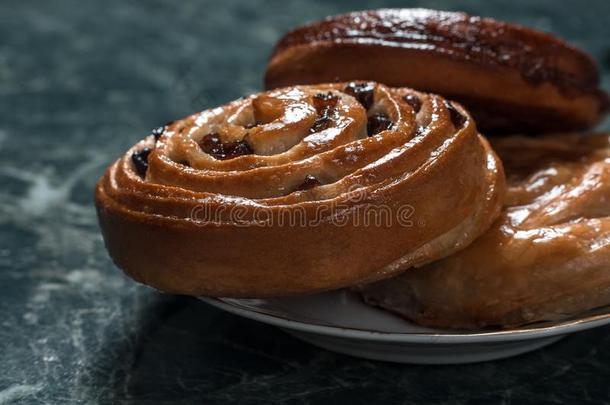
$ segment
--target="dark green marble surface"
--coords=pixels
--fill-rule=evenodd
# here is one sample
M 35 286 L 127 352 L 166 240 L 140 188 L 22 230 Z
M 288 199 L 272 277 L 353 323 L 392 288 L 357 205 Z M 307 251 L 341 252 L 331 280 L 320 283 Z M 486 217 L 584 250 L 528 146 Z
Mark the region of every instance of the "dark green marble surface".
M 576 334 L 540 351 L 507 360 L 462 366 L 411 366 L 364 361 L 314 348 L 271 327 L 230 316 L 191 298 L 165 296 L 130 282 L 113 266 L 103 247 L 92 203 L 92 188 L 105 166 L 154 127 L 165 122 L 260 89 L 262 73 L 272 45 L 284 31 L 295 24 L 351 9 L 413 5 L 462 10 L 514 21 L 558 33 L 591 52 L 605 69 L 604 87 L 610 88 L 610 2 L 606 1 L 376 1 L 335 2 L 323 1 L 163 1 L 1 0 L 0 13 L 0 404 L 139 403 L 171 404 L 202 403 L 377 404 L 422 402 L 429 403 L 597 403 L 610 401 L 610 331 L 608 327 Z

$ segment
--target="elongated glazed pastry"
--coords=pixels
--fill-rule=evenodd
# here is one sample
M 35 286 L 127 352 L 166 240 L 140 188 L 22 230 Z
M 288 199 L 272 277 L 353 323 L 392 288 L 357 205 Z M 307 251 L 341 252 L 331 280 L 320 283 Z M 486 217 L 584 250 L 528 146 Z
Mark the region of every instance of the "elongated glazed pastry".
M 372 80 L 391 86 L 412 88 L 439 94 L 462 103 L 472 114 L 480 130 L 487 134 L 495 132 L 544 132 L 591 128 L 608 108 L 608 96 L 599 89 L 599 75 L 595 64 L 589 55 L 548 34 L 519 26 L 457 12 L 448 12 L 420 9 L 383 9 L 355 12 L 332 17 L 297 28 L 286 34 L 277 44 L 268 63 L 265 80 L 267 89 L 289 85 L 361 79 Z
M 96 187 L 96 205 L 106 245 L 116 264 L 137 280 L 167 292 L 197 295 L 247 297 L 277 296 L 333 289 L 392 276 L 410 266 L 419 265 L 452 253 L 483 233 L 499 213 L 504 189 L 504 175 L 499 161 L 464 108 L 439 96 L 420 93 L 406 88 L 393 89 L 367 81 L 284 88 L 251 96 L 181 119 L 153 132 L 110 166 Z
M 568 135 L 537 139 L 513 137 L 498 140 L 494 145 L 505 165 L 509 185 L 503 214 L 487 232 L 466 249 L 452 256 L 395 278 L 359 288 L 369 304 L 380 306 L 424 325 L 457 328 L 477 328 L 487 326 L 510 326 L 539 321 L 563 319 L 590 309 L 610 304 L 610 135 L 604 134 L 594 136 Z

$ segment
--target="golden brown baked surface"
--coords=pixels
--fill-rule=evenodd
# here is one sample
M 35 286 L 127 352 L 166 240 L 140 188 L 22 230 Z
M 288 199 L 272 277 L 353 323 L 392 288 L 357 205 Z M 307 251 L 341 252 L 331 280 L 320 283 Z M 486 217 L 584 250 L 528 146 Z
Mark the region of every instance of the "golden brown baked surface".
M 197 295 L 249 297 L 286 295 L 332 289 L 389 277 L 413 265 L 419 265 L 452 253 L 483 233 L 499 213 L 504 190 L 504 176 L 501 165 L 464 108 L 440 97 L 402 88 L 394 89 L 368 82 L 291 87 L 257 94 L 181 119 L 153 132 L 110 166 L 96 187 L 96 205 L 105 243 L 116 264 L 136 280 L 167 292 Z
M 494 145 L 505 166 L 508 182 L 505 208 L 501 216 L 487 232 L 467 248 L 451 256 L 392 279 L 361 287 L 365 300 L 425 325 L 460 328 L 477 328 L 485 326 L 508 326 L 546 320 L 562 319 L 593 308 L 610 304 L 610 135 L 604 134 L 595 136 L 565 135 L 538 139 L 511 137 L 495 140 Z
M 350 80 L 374 80 L 390 86 L 407 87 L 439 94 L 462 103 L 472 114 L 483 133 L 504 132 L 544 132 L 591 128 L 608 109 L 608 96 L 599 89 L 599 75 L 595 64 L 589 55 L 548 34 L 519 26 L 457 12 L 448 12 L 420 9 L 382 9 L 356 12 L 331 17 L 299 27 L 288 33 L 277 43 L 267 67 L 265 82 L 267 89 L 289 85 Z

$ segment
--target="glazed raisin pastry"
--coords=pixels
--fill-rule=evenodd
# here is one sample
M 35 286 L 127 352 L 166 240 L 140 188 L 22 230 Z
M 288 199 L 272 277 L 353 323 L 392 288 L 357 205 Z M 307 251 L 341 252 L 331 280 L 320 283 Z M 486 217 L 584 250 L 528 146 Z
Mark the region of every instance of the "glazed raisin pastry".
M 439 94 L 462 103 L 472 114 L 480 130 L 485 133 L 504 132 L 537 132 L 562 131 L 590 128 L 596 124 L 608 108 L 608 96 L 599 89 L 599 75 L 595 64 L 589 55 L 548 34 L 487 18 L 474 17 L 463 13 L 415 9 L 384 9 L 372 11 L 360 11 L 332 17 L 297 28 L 287 34 L 278 42 L 268 63 L 265 81 L 267 89 L 289 85 L 360 79 L 377 81 L 390 86 L 404 86 Z
M 505 178 L 500 164 L 486 140 L 478 134 L 474 122 L 462 107 L 438 96 L 420 93 L 404 88 L 394 89 L 369 82 L 290 87 L 253 95 L 172 123 L 145 138 L 109 167 L 97 186 L 96 197 L 99 219 L 107 247 L 116 264 L 135 279 L 163 291 L 195 295 L 245 297 L 277 296 L 333 289 L 392 276 L 406 268 L 443 257 L 466 245 L 487 228 L 500 211 Z
M 467 248 L 449 257 L 392 279 L 359 288 L 366 302 L 382 307 L 423 325 L 454 328 L 478 328 L 488 326 L 512 326 L 539 321 L 560 320 L 594 308 L 610 304 L 610 135 L 595 136 L 567 135 L 541 139 L 510 137 L 498 140 L 494 146 L 505 164 L 508 180 L 508 190 L 503 214 L 486 233 Z

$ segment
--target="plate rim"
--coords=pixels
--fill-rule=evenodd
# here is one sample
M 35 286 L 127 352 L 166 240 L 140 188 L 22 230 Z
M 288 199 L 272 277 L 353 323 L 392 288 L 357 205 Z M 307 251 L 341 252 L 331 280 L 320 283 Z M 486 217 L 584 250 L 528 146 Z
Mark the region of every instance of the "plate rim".
M 344 338 L 373 341 L 401 343 L 452 344 L 460 344 L 494 342 L 502 342 L 537 339 L 568 334 L 601 326 L 610 323 L 610 312 L 570 320 L 543 327 L 513 329 L 496 331 L 482 332 L 444 333 L 406 333 L 375 331 L 305 322 L 296 320 L 238 305 L 224 298 L 204 297 L 196 297 L 215 307 L 233 314 L 282 328 L 286 328 L 302 332 Z

